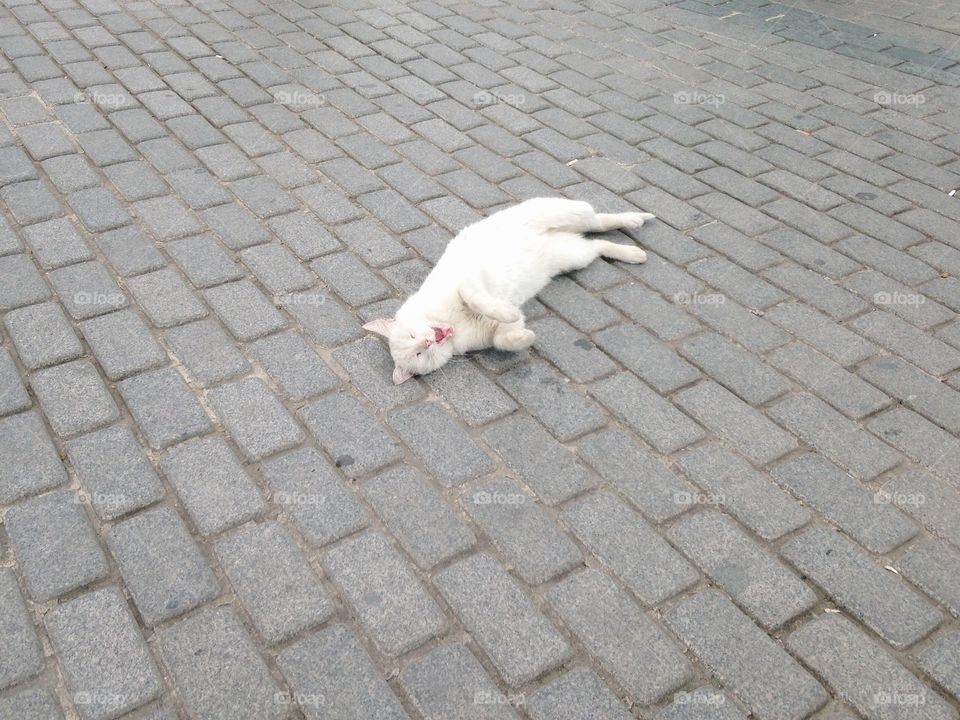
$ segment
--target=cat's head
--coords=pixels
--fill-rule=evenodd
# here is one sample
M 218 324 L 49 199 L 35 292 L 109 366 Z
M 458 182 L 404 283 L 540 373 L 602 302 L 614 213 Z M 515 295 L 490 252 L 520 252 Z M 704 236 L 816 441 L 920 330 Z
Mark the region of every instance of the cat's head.
M 423 375 L 434 371 L 446 363 L 454 353 L 452 345 L 446 342 L 453 333 L 453 328 L 446 326 L 432 325 L 427 322 L 412 324 L 388 318 L 381 318 L 366 323 L 363 328 L 387 338 L 395 366 L 392 377 L 395 384 L 404 382 L 414 375 Z

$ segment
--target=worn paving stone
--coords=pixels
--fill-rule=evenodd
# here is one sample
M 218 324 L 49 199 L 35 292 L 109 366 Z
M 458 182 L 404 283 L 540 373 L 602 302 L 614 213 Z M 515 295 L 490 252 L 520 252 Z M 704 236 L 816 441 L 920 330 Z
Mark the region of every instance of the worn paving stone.
M 143 373 L 119 382 L 117 387 L 138 426 L 152 448 L 156 450 L 162 449 L 209 430 L 212 426 L 203 408 L 182 378 L 172 367 Z
M 414 468 L 403 466 L 384 472 L 365 482 L 362 487 L 364 496 L 402 546 L 420 568 L 426 570 L 471 548 L 477 542 L 474 534 L 459 517 L 456 512 L 424 476 Z
M 705 590 L 687 599 L 666 614 L 665 621 L 716 678 L 735 695 L 759 718 L 772 720 L 804 718 L 822 706 L 829 699 L 826 690 L 778 644 L 768 636 L 717 590 Z
M 427 592 L 404 559 L 381 534 L 367 533 L 340 543 L 323 556 L 324 569 L 338 588 L 367 632 L 382 651 L 390 655 L 403 654 L 444 633 L 448 622 L 436 602 Z
M 110 380 L 118 380 L 135 373 L 161 365 L 167 360 L 166 354 L 153 337 L 143 320 L 133 311 L 121 311 L 83 321 L 79 326 L 95 357 Z
M 215 320 L 208 318 L 169 329 L 163 334 L 166 342 L 185 367 L 190 377 L 201 386 L 208 387 L 250 371 L 250 364 L 237 347 L 235 342 Z
M 571 654 L 571 648 L 555 627 L 514 580 L 492 556 L 484 554 L 476 554 L 446 569 L 434 577 L 434 584 L 488 656 L 505 682 L 512 687 L 517 687 L 543 674 L 565 662 Z
M 77 360 L 69 363 L 36 371 L 31 378 L 31 385 L 45 414 L 53 429 L 58 435 L 68 436 L 91 430 L 106 424 L 120 416 L 117 406 L 93 365 L 85 360 Z
M 339 385 L 340 380 L 318 354 L 296 333 L 282 333 L 261 339 L 251 344 L 251 351 L 257 360 L 282 390 L 284 395 L 294 400 L 304 400 L 321 394 Z
M 304 439 L 305 435 L 296 422 L 262 380 L 255 378 L 249 378 L 220 386 L 207 392 L 207 399 L 224 424 L 227 431 L 250 460 L 257 460 L 298 444 Z
M 782 375 L 761 360 L 755 355 L 737 346 L 715 333 L 706 332 L 687 339 L 678 348 L 680 354 L 699 367 L 712 378 L 751 405 L 761 405 L 791 389 L 789 381 Z
M 75 707 L 83 720 L 97 720 L 111 718 L 140 706 L 153 699 L 164 690 L 158 670 L 120 591 L 113 586 L 80 596 L 51 610 L 44 618 L 45 625 L 58 655 L 61 667 Z
M 0 699 L 0 712 L 6 717 L 15 717 L 24 720 L 63 720 L 64 716 L 61 706 L 52 692 L 45 688 L 35 687 L 22 690 Z
M 942 616 L 936 608 L 902 582 L 897 576 L 886 571 L 857 546 L 835 531 L 825 528 L 813 528 L 792 540 L 781 549 L 781 554 L 802 573 L 820 586 L 840 605 L 895 647 L 908 646 L 928 633 L 942 621 Z
M 77 358 L 82 354 L 83 348 L 74 329 L 70 324 L 61 308 L 54 303 L 39 303 L 7 312 L 4 318 L 4 324 L 22 363 L 29 369 L 35 369 L 60 363 Z
M 587 720 L 591 718 L 602 717 L 611 720 L 628 720 L 632 717 L 628 709 L 592 670 L 583 668 L 573 670 L 557 678 L 534 693 L 525 703 L 526 710 L 534 720 Z
M 259 633 L 269 643 L 281 642 L 327 619 L 334 612 L 334 606 L 324 591 L 315 573 L 287 531 L 278 523 L 269 522 L 242 528 L 228 537 L 218 541 L 215 547 L 221 566 L 241 600 L 244 607 L 253 619 Z
M 169 508 L 160 507 L 137 514 L 113 526 L 106 536 L 111 553 L 116 560 L 124 581 L 143 620 L 148 625 L 154 625 L 177 616 L 214 598 L 219 592 L 219 585 L 208 564 L 180 517 Z
M 461 361 L 449 363 L 445 366 L 442 373 L 433 373 L 424 377 L 425 381 L 435 393 L 444 399 L 469 426 L 485 425 L 516 410 L 517 404 L 491 380 L 484 375 L 474 363 Z
M 360 720 L 371 717 L 378 717 L 384 720 L 410 720 L 408 716 L 357 637 L 347 625 L 338 624 L 318 632 L 290 646 L 279 655 L 277 661 L 293 692 L 289 695 L 284 694 L 280 697 L 288 703 L 296 702 L 307 718 L 317 720 L 333 715 L 344 720 Z
M 36 494 L 60 485 L 67 481 L 67 473 L 38 413 L 32 411 L 0 419 L 0 502 L 10 503 L 24 497 Z
M 641 706 L 656 702 L 688 681 L 694 672 L 680 649 L 656 623 L 609 577 L 597 570 L 585 570 L 564 580 L 552 589 L 548 597 L 550 603 L 567 626 L 587 648 L 600 664 L 628 693 L 630 698 Z
M 44 669 L 44 657 L 38 636 L 34 627 L 34 622 L 19 588 L 15 574 L 11 569 L 4 569 L 0 574 L 0 619 L 3 623 L 5 639 L 0 655 L 0 688 L 7 688 L 38 674 Z
M 946 544 L 938 541 L 913 546 L 896 564 L 898 568 L 911 582 L 948 609 L 954 617 L 960 616 L 960 592 L 953 581 L 960 566 L 960 552 Z
M 284 717 L 288 711 L 281 700 L 283 693 L 234 612 L 228 606 L 205 610 L 158 632 L 158 648 L 181 700 L 191 714 L 209 718 L 259 718 L 272 720 Z

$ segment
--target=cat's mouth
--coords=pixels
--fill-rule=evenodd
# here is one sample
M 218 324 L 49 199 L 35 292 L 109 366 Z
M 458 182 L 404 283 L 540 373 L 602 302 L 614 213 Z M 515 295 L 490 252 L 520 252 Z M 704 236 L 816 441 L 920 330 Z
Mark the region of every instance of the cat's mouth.
M 454 331 L 452 327 L 440 327 L 432 326 L 435 335 L 434 342 L 437 344 L 441 344 L 448 338 L 453 335 Z

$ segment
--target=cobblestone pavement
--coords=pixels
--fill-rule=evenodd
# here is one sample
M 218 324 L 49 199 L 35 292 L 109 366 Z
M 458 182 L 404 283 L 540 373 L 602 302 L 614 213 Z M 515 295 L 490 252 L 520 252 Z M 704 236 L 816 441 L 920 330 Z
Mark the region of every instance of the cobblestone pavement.
M 960 693 L 960 204 L 960 8 L 952 2 L 701 0 L 486 0 L 477 3 L 290 0 L 2 0 L 0 25 L 0 718 L 503 720 L 957 718 Z M 539 340 L 528 354 L 481 353 L 423 379 L 393 387 L 387 350 L 360 323 L 393 310 L 462 226 L 511 203 L 542 194 L 588 199 L 604 212 L 642 208 L 659 216 L 634 236 L 651 254 L 643 267 L 601 262 L 552 284 L 527 308 Z

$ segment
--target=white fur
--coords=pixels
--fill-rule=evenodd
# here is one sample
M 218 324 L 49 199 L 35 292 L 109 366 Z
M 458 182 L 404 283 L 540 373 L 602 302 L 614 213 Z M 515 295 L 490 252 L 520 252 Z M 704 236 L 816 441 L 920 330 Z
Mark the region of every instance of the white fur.
M 393 379 L 399 383 L 409 375 L 433 372 L 454 355 L 489 347 L 515 351 L 531 346 L 536 335 L 525 327 L 520 306 L 539 292 L 553 276 L 585 267 L 599 256 L 640 264 L 647 258 L 641 247 L 582 237 L 582 233 L 639 227 L 654 215 L 641 212 L 610 214 L 596 213 L 587 202 L 540 197 L 499 212 L 462 230 L 451 242 L 418 291 L 404 302 L 393 321 L 375 321 L 364 327 L 389 337 L 390 351 L 397 366 Z M 437 328 L 453 328 L 453 334 L 439 343 L 431 342 Z

